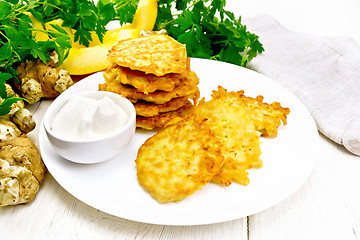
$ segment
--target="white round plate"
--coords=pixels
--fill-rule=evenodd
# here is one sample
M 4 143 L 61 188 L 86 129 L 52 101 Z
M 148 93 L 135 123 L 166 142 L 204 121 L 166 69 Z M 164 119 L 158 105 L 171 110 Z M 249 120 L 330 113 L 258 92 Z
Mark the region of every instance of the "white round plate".
M 155 200 L 138 184 L 135 161 L 138 149 L 146 139 L 155 133 L 138 130 L 133 140 L 123 153 L 111 160 L 103 163 L 88 165 L 77 164 L 66 160 L 55 153 L 50 144 L 43 128 L 40 129 L 39 138 L 40 151 L 44 162 L 49 171 L 60 185 L 76 198 L 89 205 L 108 214 L 135 221 L 154 224 L 171 225 L 196 225 L 216 223 L 237 219 L 251 215 L 273 206 L 286 198 L 298 189 L 310 175 L 317 161 L 318 145 L 318 132 L 315 124 L 310 114 L 306 108 L 293 94 L 276 82 L 260 74 L 245 68 L 226 63 L 200 59 L 191 59 L 191 68 L 198 76 L 200 80 L 199 88 L 202 97 L 209 98 L 212 90 L 216 90 L 219 84 L 229 91 L 245 90 L 245 95 L 253 97 L 263 94 L 265 102 L 279 101 L 283 107 L 289 107 L 291 111 L 288 117 L 288 125 L 279 125 L 277 138 L 267 138 L 261 137 L 261 144 L 263 167 L 259 169 L 253 169 L 249 171 L 250 185 L 244 186 L 234 183 L 227 187 L 210 183 L 192 195 L 177 203 L 160 204 Z M 101 72 L 92 75 L 80 81 L 63 93 L 59 98 L 79 92 L 98 89 L 98 84 L 105 81 Z

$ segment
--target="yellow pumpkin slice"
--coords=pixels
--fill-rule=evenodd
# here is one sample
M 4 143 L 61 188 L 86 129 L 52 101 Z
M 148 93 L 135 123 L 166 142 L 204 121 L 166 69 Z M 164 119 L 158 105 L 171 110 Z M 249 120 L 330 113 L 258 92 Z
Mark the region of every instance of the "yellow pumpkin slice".
M 46 30 L 53 30 L 55 29 L 51 26 L 54 25 L 58 25 L 60 26 L 66 31 L 70 38 L 72 43 L 72 48 L 86 48 L 86 46 L 82 45 L 78 42 L 75 42 L 74 40 L 74 36 L 75 30 L 68 27 L 64 27 L 62 26 L 63 20 L 61 19 L 55 19 L 44 24 Z M 92 39 L 90 42 L 88 47 L 93 47 L 101 44 L 101 42 L 98 37 L 95 31 L 92 31 L 90 32 Z
M 140 0 L 132 23 L 117 29 L 108 31 L 104 34 L 103 43 L 100 42 L 95 33 L 92 33 L 93 40 L 88 47 L 78 46 L 74 42 L 72 50 L 70 48 L 69 54 L 62 65 L 62 67 L 68 71 L 72 75 L 84 75 L 103 70 L 110 66 L 110 63 L 107 58 L 108 50 L 119 40 L 127 38 L 135 38 L 139 36 L 140 30 L 152 30 L 155 24 L 157 15 L 157 0 Z
M 135 38 L 139 36 L 140 30 L 152 30 L 155 24 L 157 15 L 157 0 L 140 0 L 132 23 L 121 27 L 117 29 L 107 31 L 104 36 L 102 44 L 94 30 L 91 32 L 92 40 L 90 42 L 88 48 L 74 41 L 74 34 L 75 30 L 67 27 L 63 27 L 70 37 L 72 41 L 72 47 L 69 51 L 69 54 L 63 63 L 61 67 L 67 70 L 72 75 L 84 75 L 103 70 L 110 66 L 110 63 L 107 59 L 108 50 L 119 40 L 127 38 Z M 45 30 L 53 30 L 52 24 L 61 26 L 64 20 L 56 19 L 44 24 Z M 38 41 L 45 41 L 49 39 L 48 36 L 40 31 L 34 31 L 35 36 Z M 34 28 L 44 30 L 43 25 L 30 14 L 29 15 L 33 23 Z
M 112 45 L 114 45 L 118 40 L 128 38 L 133 38 L 138 36 L 140 31 L 139 29 L 123 29 L 116 34 L 113 32 L 113 36 L 109 36 L 107 42 L 105 42 L 96 46 L 85 48 L 71 48 L 68 56 L 63 63 L 61 67 L 65 69 L 72 75 L 83 75 L 103 70 L 112 64 L 108 61 L 107 56 L 108 52 Z
M 40 22 L 29 12 L 25 12 L 25 14 L 29 16 L 31 21 L 32 21 L 33 27 L 34 29 L 38 29 L 39 30 L 34 30 L 32 31 L 32 35 L 36 37 L 34 38 L 38 41 L 47 41 L 49 39 L 48 35 L 41 31 L 44 30 L 44 29 L 41 22 Z
M 156 21 L 158 8 L 157 1 L 158 0 L 140 0 L 137 7 L 132 24 L 134 25 L 134 28 L 139 28 L 142 30 L 152 30 L 154 26 Z

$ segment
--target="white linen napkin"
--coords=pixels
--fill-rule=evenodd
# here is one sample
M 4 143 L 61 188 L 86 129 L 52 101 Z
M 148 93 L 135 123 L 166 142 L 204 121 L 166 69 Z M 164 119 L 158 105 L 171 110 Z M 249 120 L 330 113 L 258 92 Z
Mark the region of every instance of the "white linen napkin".
M 248 64 L 249 68 L 259 72 L 279 82 L 293 93 L 308 109 L 315 121 L 320 132 L 337 143 L 344 145 L 346 149 L 355 154 L 360 156 L 360 47 L 353 39 L 342 37 L 320 37 L 288 30 L 271 17 L 265 15 L 249 18 L 244 22 L 249 30 L 259 36 L 259 40 L 263 44 L 265 51 L 257 56 Z

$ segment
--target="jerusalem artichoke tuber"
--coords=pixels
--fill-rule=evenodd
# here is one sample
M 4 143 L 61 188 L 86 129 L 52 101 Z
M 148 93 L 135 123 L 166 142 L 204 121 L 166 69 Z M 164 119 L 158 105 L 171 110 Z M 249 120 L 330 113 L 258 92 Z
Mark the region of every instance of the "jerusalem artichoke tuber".
M 8 119 L 10 118 L 4 117 L 0 117 L 0 143 L 5 142 L 21 135 L 21 132 L 15 124 Z
M 6 115 L 0 117 L 0 206 L 15 205 L 32 201 L 38 191 L 40 183 L 44 177 L 45 167 L 41 159 L 40 153 L 36 146 L 25 134 L 35 129 L 35 123 L 29 110 L 25 109 L 23 101 L 19 101 L 12 104 L 10 112 Z M 15 95 L 10 85 L 6 85 L 6 93 L 8 96 Z
M 4 116 L 0 116 L 0 142 L 4 142 L 11 139 L 19 136 L 24 133 L 27 133 L 31 131 L 35 128 L 36 124 L 31 114 L 28 110 L 24 108 L 25 106 L 24 102 L 21 100 L 12 104 L 10 112 Z M 13 90 L 9 84 L 5 84 L 6 90 L 8 96 L 15 95 L 13 96 L 18 96 Z M 0 102 L 3 101 L 0 97 Z
M 24 101 L 20 100 L 12 104 L 10 112 L 9 111 L 8 115 L 11 115 L 15 113 L 16 111 L 25 107 L 25 105 Z M 11 96 L 18 97 L 20 96 L 14 92 L 11 86 L 11 85 L 5 83 L 5 85 L 7 96 Z M 0 102 L 4 101 L 3 100 L 0 96 Z
M 44 64 L 41 60 L 31 61 L 27 61 L 22 63 L 17 67 L 18 77 L 21 83 L 17 86 L 25 99 L 29 101 L 30 104 L 34 103 L 40 100 L 42 97 L 47 98 L 54 98 L 71 86 L 73 83 L 72 79 L 70 75 L 66 70 L 56 67 L 58 60 L 56 52 L 51 54 L 51 60 Z
M 11 116 L 11 120 L 23 133 L 27 133 L 31 131 L 35 128 L 36 124 L 29 110 L 25 108 L 23 108 L 18 110 Z
M 45 171 L 45 167 L 43 163 L 39 152 L 35 144 L 26 136 L 14 138 L 6 142 L 0 143 L 0 206 L 14 205 L 31 202 L 34 198 L 44 177 Z

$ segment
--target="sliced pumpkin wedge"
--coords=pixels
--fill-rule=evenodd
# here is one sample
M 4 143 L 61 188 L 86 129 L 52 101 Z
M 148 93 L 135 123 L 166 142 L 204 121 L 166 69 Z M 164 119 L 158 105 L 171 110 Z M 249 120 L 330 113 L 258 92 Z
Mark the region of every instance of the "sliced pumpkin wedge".
M 140 0 L 137 7 L 132 24 L 133 24 L 135 28 L 139 28 L 142 30 L 147 30 L 149 31 L 153 29 L 156 21 L 158 8 L 157 1 L 158 0 Z
M 157 0 L 140 0 L 132 23 L 117 29 L 107 31 L 104 36 L 102 44 L 100 42 L 95 33 L 92 33 L 93 40 L 88 47 L 75 45 L 78 43 L 72 43 L 74 44 L 72 49 L 70 49 L 69 54 L 62 65 L 62 67 L 68 71 L 72 75 L 84 75 L 103 70 L 110 66 L 110 62 L 107 59 L 108 50 L 121 39 L 130 38 L 135 38 L 139 36 L 140 30 L 152 30 L 155 24 L 157 15 Z
M 107 55 L 109 50 L 118 40 L 128 38 L 134 38 L 139 35 L 140 29 L 125 29 L 117 32 L 118 34 L 113 33 L 111 37 L 109 35 L 107 38 L 108 40 L 102 44 L 96 46 L 85 48 L 71 48 L 68 56 L 63 63 L 61 67 L 65 69 L 72 75 L 83 75 L 87 74 L 92 73 L 106 69 L 111 63 L 107 59 Z
M 66 31 L 70 38 L 72 42 L 72 48 L 85 48 L 87 47 L 78 43 L 80 42 L 75 42 L 74 40 L 74 36 L 75 30 L 68 27 L 64 27 L 62 26 L 63 20 L 61 19 L 55 19 L 44 24 L 46 30 L 53 30 L 55 29 L 51 26 L 54 25 L 58 25 L 60 26 Z M 97 32 L 91 31 L 90 33 L 92 38 L 92 42 L 91 40 L 88 47 L 93 47 L 101 44 L 101 42 L 98 37 L 96 33 Z
M 72 75 L 84 75 L 103 70 L 110 66 L 110 63 L 107 59 L 107 55 L 110 48 L 121 39 L 130 38 L 135 38 L 139 36 L 141 30 L 152 30 L 155 24 L 157 16 L 157 0 L 140 0 L 132 23 L 121 27 L 117 29 L 107 31 L 104 36 L 102 43 L 95 32 L 91 32 L 92 40 L 87 48 L 74 41 L 74 30 L 67 27 L 62 27 L 66 30 L 72 41 L 72 47 L 69 51 L 69 54 L 63 63 L 61 67 L 67 70 Z M 64 21 L 60 19 L 56 19 L 44 24 L 46 30 L 50 30 L 53 29 L 52 24 L 61 26 Z M 49 37 L 47 35 L 40 32 L 36 33 L 36 40 L 46 41 Z M 30 17 L 35 27 L 42 30 L 44 29 L 41 23 L 37 21 L 30 13 Z
M 34 28 L 39 30 L 39 31 L 35 30 L 32 31 L 32 35 L 36 37 L 34 38 L 38 41 L 47 41 L 49 39 L 48 35 L 41 31 L 44 30 L 44 29 L 41 22 L 36 19 L 30 12 L 26 12 L 25 14 L 29 16 L 31 21 L 32 21 L 33 27 Z

